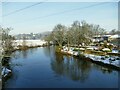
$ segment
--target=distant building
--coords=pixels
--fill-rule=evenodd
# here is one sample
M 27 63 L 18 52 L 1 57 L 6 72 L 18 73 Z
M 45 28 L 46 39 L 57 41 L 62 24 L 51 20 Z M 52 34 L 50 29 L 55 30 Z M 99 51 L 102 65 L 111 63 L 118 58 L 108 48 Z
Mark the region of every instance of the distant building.
M 115 35 L 111 35 L 109 38 L 109 40 L 118 39 L 120 39 L 120 35 L 116 34 Z
M 115 35 L 111 35 L 109 38 L 110 43 L 111 43 L 119 47 L 120 47 L 120 35 L 116 34 Z
M 93 36 L 93 37 L 92 41 L 95 42 L 102 42 L 103 40 L 102 36 L 100 35 L 96 35 L 98 36 Z
M 96 35 L 98 36 L 93 36 L 93 42 L 98 42 L 109 41 L 116 38 L 120 38 L 120 36 L 118 35 Z
M 102 37 L 104 41 L 109 41 L 109 37 L 113 36 L 111 35 L 103 35 Z

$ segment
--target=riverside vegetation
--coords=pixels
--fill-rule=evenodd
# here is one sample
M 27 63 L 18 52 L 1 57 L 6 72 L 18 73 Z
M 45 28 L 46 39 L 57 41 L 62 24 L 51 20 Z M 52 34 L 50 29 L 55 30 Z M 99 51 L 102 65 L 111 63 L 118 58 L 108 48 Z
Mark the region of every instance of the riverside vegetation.
M 52 44 L 56 46 L 56 52 L 60 53 L 62 49 L 63 51 L 63 46 L 69 47 L 68 48 L 68 52 L 72 46 L 73 48 L 74 46 L 74 50 L 72 51 L 80 51 L 76 48 L 86 48 L 87 46 L 91 46 L 93 44 L 98 46 L 99 48 L 100 49 L 96 51 L 96 50 L 93 51 L 89 50 L 85 50 L 86 53 L 95 53 L 97 52 L 99 54 L 98 52 L 105 48 L 109 48 L 111 52 L 114 47 L 115 49 L 115 47 L 111 45 L 108 45 L 106 44 L 111 42 L 109 41 L 103 41 L 104 44 L 101 45 L 100 42 L 96 43 L 94 43 L 92 42 L 92 38 L 93 36 L 102 35 L 106 34 L 106 30 L 100 27 L 99 25 L 89 24 L 85 21 L 80 21 L 82 22 L 76 21 L 74 21 L 72 25 L 68 27 L 64 26 L 66 25 L 59 24 L 55 26 L 52 32 L 44 37 L 44 40 L 48 43 L 43 45 L 44 46 L 50 45 Z M 12 73 L 12 71 L 10 69 L 9 62 L 11 54 L 13 51 L 17 51 L 16 50 L 13 46 L 13 40 L 15 40 L 15 36 L 14 38 L 11 34 L 10 36 L 9 33 L 12 29 L 13 28 L 4 28 L 0 27 L 0 33 L 2 37 L 1 38 L 1 46 L 2 55 L 1 53 L 2 61 L 2 69 L 8 69 L 8 72 L 6 73 L 11 72 L 8 74 L 8 78 Z M 24 37 L 23 40 L 23 44 L 20 46 L 18 46 L 18 50 L 26 50 L 30 48 L 38 47 L 39 46 L 34 46 L 28 47 L 26 44 L 26 37 Z M 3 73 L 2 80 L 6 80 Z M 117 50 L 120 50 L 120 47 L 118 46 L 117 45 Z M 116 31 L 116 33 L 119 33 L 119 31 Z M 103 53 L 102 51 L 101 53 Z

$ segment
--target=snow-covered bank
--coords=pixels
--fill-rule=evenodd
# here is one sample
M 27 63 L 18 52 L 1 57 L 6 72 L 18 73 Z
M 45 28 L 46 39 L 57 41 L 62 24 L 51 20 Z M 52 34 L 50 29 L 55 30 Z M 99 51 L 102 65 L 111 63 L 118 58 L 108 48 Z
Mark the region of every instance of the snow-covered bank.
M 79 51 L 82 49 L 78 48 L 75 48 L 75 49 L 72 47 L 71 46 L 68 50 L 68 47 L 62 47 L 64 48 L 60 51 L 63 53 L 64 53 L 76 56 L 80 56 L 81 55 L 85 57 L 85 58 L 89 58 L 91 60 L 95 62 L 101 62 L 101 63 L 110 65 L 120 68 L 120 57 L 118 56 L 106 55 L 102 56 L 100 55 L 86 54 L 85 52 Z M 113 51 L 116 53 L 118 52 Z M 83 48 L 82 50 L 84 50 Z
M 2 72 L 1 72 L 3 77 L 6 77 L 9 73 L 13 72 L 7 68 L 3 66 L 2 68 Z
M 108 56 L 110 55 L 105 56 L 101 56 L 89 54 L 84 54 L 85 57 L 92 59 L 92 60 L 97 62 L 97 61 L 101 62 L 105 64 L 113 65 L 117 67 L 120 67 L 120 57 L 116 56 Z
M 62 48 L 61 52 L 72 55 L 77 56 L 79 55 L 79 52 L 78 51 L 74 51 L 74 48 L 73 47 L 69 47 L 69 50 L 67 47 L 63 47 L 63 50 Z

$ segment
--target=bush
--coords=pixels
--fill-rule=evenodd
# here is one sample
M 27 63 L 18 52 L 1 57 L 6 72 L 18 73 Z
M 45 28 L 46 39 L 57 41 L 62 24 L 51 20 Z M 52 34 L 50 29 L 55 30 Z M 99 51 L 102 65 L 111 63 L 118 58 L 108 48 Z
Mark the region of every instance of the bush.
M 73 51 L 80 51 L 80 49 L 74 48 Z

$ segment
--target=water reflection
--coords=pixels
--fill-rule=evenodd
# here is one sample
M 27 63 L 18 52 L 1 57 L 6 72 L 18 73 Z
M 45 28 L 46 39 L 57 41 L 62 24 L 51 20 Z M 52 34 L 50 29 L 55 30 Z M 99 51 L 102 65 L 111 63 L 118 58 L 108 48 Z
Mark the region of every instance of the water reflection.
M 100 71 L 105 74 L 105 73 L 109 74 L 113 72 L 113 70 L 104 66 L 98 65 L 83 59 L 73 58 L 75 57 L 63 55 L 59 53 L 53 53 L 55 54 L 53 58 L 51 60 L 51 67 L 52 69 L 56 74 L 65 76 L 70 78 L 71 79 L 76 81 L 79 80 L 82 82 L 84 82 L 89 77 L 91 70 L 91 68 L 94 68 Z
M 75 58 L 71 56 L 69 56 L 63 55 L 59 53 L 55 53 L 55 49 L 52 45 L 51 47 L 35 48 L 24 51 L 16 51 L 15 54 L 18 57 L 13 59 L 12 64 L 16 64 L 18 65 L 19 66 L 13 67 L 12 66 L 13 72 L 13 76 L 9 82 L 7 83 L 6 87 L 30 87 L 56 87 L 95 87 L 93 86 L 100 87 L 117 87 L 116 82 L 117 84 L 117 77 L 116 77 L 118 73 L 113 70 L 106 67 L 101 66 L 87 61 L 83 59 Z M 103 80 L 105 80 L 105 84 L 103 84 Z M 20 64 L 23 66 L 20 66 L 18 64 Z M 95 80 L 99 81 L 97 82 L 97 84 Z M 101 84 L 103 86 L 98 86 Z M 25 82 L 26 83 L 21 83 L 21 82 Z M 34 84 L 32 83 L 30 82 L 34 82 Z M 108 79 L 111 78 L 110 80 Z M 24 84 L 27 83 L 26 85 Z M 49 77 L 49 81 L 48 79 Z M 113 84 L 114 82 L 114 86 Z M 60 80 L 62 81 L 59 81 Z M 107 81 L 108 80 L 110 81 Z
M 46 57 L 50 57 L 51 61 L 51 68 L 56 74 L 61 76 L 65 76 L 71 79 L 76 81 L 79 80 L 82 82 L 84 82 L 88 78 L 91 71 L 91 67 L 92 69 L 93 67 L 97 69 L 98 70 L 102 71 L 104 73 L 112 73 L 112 69 L 107 68 L 99 65 L 94 64 L 85 60 L 80 59 L 76 58 L 75 58 L 71 56 L 61 55 L 63 54 L 57 53 L 55 52 L 55 48 L 52 46 L 48 47 L 44 47 L 43 50 L 43 51 Z M 32 48 L 27 50 L 21 51 L 17 51 L 17 53 L 15 53 L 15 56 L 17 56 L 17 58 L 22 58 L 26 59 L 28 56 L 28 55 L 32 56 L 30 55 L 34 54 L 35 50 L 36 52 L 38 48 L 33 48 L 32 50 Z
M 90 70 L 91 70 L 91 64 L 88 62 L 81 60 L 76 59 L 70 56 L 65 56 L 61 54 L 57 53 L 55 53 L 55 57 L 52 59 L 51 60 L 51 67 L 53 71 L 54 69 L 55 73 L 57 73 L 59 75 L 63 75 L 69 77 L 71 79 L 76 81 L 77 80 L 84 81 L 88 78 Z
M 48 47 L 44 47 L 43 51 L 46 57 L 53 57 L 55 53 L 55 49 L 54 46 L 46 46 Z
M 38 48 L 32 48 L 30 49 L 25 50 L 21 50 L 14 52 L 13 51 L 12 58 L 13 58 L 17 59 L 22 58 L 26 59 L 28 56 L 29 55 L 30 55 L 34 54 L 35 50 L 36 52 Z
M 44 51 L 45 55 L 48 57 L 50 57 L 51 49 L 48 45 L 47 47 L 45 47 L 43 51 Z

